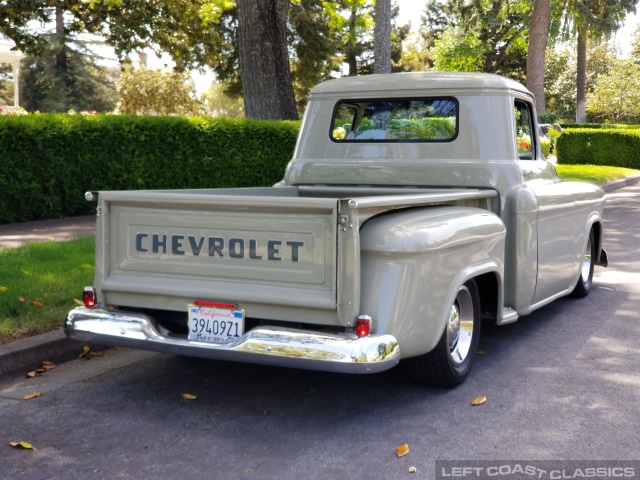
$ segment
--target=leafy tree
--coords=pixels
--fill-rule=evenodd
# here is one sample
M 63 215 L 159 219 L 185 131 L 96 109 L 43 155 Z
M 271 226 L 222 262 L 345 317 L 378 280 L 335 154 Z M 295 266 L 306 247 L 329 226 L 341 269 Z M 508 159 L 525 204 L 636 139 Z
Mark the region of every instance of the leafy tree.
M 436 70 L 449 71 L 483 72 L 484 64 L 483 58 L 485 53 L 485 46 L 478 37 L 471 32 L 466 31 L 460 27 L 451 27 L 440 34 L 432 51 L 433 66 Z
M 353 76 L 361 73 L 363 66 L 368 61 L 362 57 L 367 52 L 371 52 L 372 46 L 370 32 L 374 24 L 373 12 L 374 4 L 373 0 L 327 0 L 323 4 L 330 18 L 328 23 L 331 34 L 341 39 L 340 50 L 344 59 L 348 66 L 348 75 Z
M 14 81 L 12 73 L 12 69 L 10 65 L 0 64 L 0 105 L 9 105 L 14 103 L 14 94 L 13 83 Z
M 207 91 L 203 94 L 202 99 L 206 113 L 212 116 L 237 117 L 244 117 L 244 109 L 243 102 L 241 98 L 229 96 L 225 92 L 225 86 L 221 83 L 213 82 Z
M 530 0 L 475 0 L 470 2 L 463 0 L 448 0 L 444 3 L 437 0 L 428 0 L 423 20 L 422 35 L 426 42 L 434 45 L 433 62 L 437 69 L 467 69 L 507 75 L 524 81 L 525 73 L 528 26 L 531 4 Z
M 630 59 L 639 64 L 640 64 L 640 26 L 636 28 L 636 29 L 633 35 L 631 46 L 631 50 L 629 56 Z
M 406 42 L 404 44 L 404 48 L 401 52 L 401 55 L 396 64 L 398 70 L 407 72 L 414 71 L 425 71 L 431 69 L 433 65 L 432 54 L 427 45 L 427 42 L 419 34 L 414 32 L 408 35 Z
M 555 114 L 559 119 L 568 120 L 575 118 L 576 92 L 576 61 L 575 52 L 566 48 L 561 49 L 557 49 L 552 46 L 547 49 L 546 58 L 546 81 L 545 85 L 546 107 L 546 112 L 550 114 Z
M 302 111 L 306 103 L 306 98 L 310 90 L 320 82 L 330 78 L 339 71 L 342 60 L 339 55 L 341 41 L 331 30 L 328 24 L 330 17 L 323 5 L 323 0 L 301 0 L 291 4 L 289 14 L 289 23 L 290 27 L 289 40 L 291 59 L 292 77 L 298 110 Z
M 620 123 L 629 122 L 637 122 L 640 117 L 640 65 L 629 58 L 629 60 L 618 60 L 608 73 L 597 77 L 593 92 L 587 96 L 587 109 L 592 121 Z
M 22 52 L 36 55 L 43 54 L 50 41 L 50 34 L 45 31 L 33 28 L 32 22 L 38 22 L 42 24 L 55 24 L 57 29 L 56 33 L 68 36 L 83 32 L 98 33 L 102 30 L 102 19 L 108 15 L 108 7 L 97 2 L 87 2 L 83 0 L 3 0 L 0 5 L 0 33 L 13 40 Z M 66 16 L 67 22 L 62 21 Z
M 97 64 L 83 45 L 78 43 L 72 47 L 69 41 L 62 48 L 58 43 L 59 39 L 54 37 L 44 48 L 44 53 L 38 56 L 28 55 L 22 60 L 20 80 L 20 89 L 21 105 L 28 111 L 57 112 L 65 112 L 71 109 L 78 111 L 91 110 L 102 112 L 110 112 L 115 108 L 117 100 L 115 81 L 119 73 Z M 60 71 L 57 61 L 60 52 L 64 52 L 65 62 L 64 71 Z
M 608 36 L 620 27 L 626 15 L 631 12 L 635 12 L 635 8 L 638 0 L 565 0 L 564 5 L 564 17 L 568 20 L 567 24 L 577 39 L 577 63 L 576 86 L 577 90 L 576 97 L 576 122 L 581 123 L 586 121 L 586 87 L 587 65 L 587 40 L 598 40 Z
M 566 121 L 570 121 L 576 117 L 576 83 L 577 59 L 575 50 L 549 48 L 547 54 L 545 95 L 547 99 L 547 112 L 552 113 Z M 605 78 L 613 66 L 619 61 L 616 52 L 612 50 L 606 44 L 590 48 L 588 53 L 587 74 L 585 80 L 585 87 L 588 95 L 594 91 L 597 78 L 601 76 Z
M 196 97 L 195 86 L 189 74 L 176 72 L 169 73 L 145 68 L 135 69 L 129 65 L 124 68 L 117 83 L 118 99 L 117 113 L 129 115 L 195 115 L 203 113 L 203 104 Z
M 91 61 L 86 48 L 74 36 L 81 32 L 99 32 L 101 28 L 101 15 L 105 12 L 104 8 L 94 8 L 82 0 L 5 0 L 0 7 L 0 33 L 12 39 L 22 51 L 29 55 L 23 63 L 26 67 L 22 76 L 22 104 L 27 108 L 48 111 L 65 111 L 69 109 L 109 109 L 113 107 L 115 98 L 115 90 L 105 78 L 105 71 Z M 45 29 L 33 29 L 32 22 L 55 25 L 53 33 Z M 34 78 L 38 73 L 42 74 L 43 78 Z

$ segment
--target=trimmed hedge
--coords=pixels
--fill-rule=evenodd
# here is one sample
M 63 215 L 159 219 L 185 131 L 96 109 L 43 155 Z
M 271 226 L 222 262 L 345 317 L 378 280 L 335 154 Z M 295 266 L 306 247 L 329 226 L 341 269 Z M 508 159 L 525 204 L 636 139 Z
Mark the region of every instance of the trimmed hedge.
M 556 142 L 556 153 L 559 164 L 585 164 L 613 166 L 640 169 L 640 129 L 614 129 L 580 128 L 578 129 L 566 129 Z
M 591 124 L 587 123 L 583 124 L 573 124 L 568 123 L 564 124 L 560 124 L 561 128 L 566 129 L 620 129 L 629 130 L 640 129 L 640 124 Z
M 0 116 L 0 223 L 52 218 L 92 213 L 96 205 L 84 201 L 84 191 L 93 190 L 208 188 L 268 186 L 281 180 L 286 166 L 292 156 L 300 123 L 288 121 L 266 121 L 196 117 L 76 116 L 60 114 Z

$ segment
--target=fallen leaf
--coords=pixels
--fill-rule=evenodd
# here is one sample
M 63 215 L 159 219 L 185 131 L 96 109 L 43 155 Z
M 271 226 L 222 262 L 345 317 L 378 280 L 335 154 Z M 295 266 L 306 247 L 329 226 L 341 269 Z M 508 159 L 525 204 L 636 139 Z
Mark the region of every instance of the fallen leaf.
M 4 286 L 0 286 L 0 293 L 4 293 L 8 291 L 8 288 Z
M 54 237 L 49 236 L 46 238 L 50 241 L 54 241 L 57 239 Z
M 80 359 L 84 359 L 85 358 L 89 355 L 90 349 L 90 347 L 85 345 L 83 348 L 83 350 L 80 354 L 78 358 Z
M 25 302 L 27 300 L 26 297 L 21 295 L 21 296 L 18 297 L 18 300 L 21 302 Z
M 37 369 L 29 372 L 25 375 L 29 378 L 33 378 L 42 374 L 49 370 L 56 368 L 56 365 L 52 362 L 47 360 L 42 362 L 41 366 Z
M 41 308 L 45 307 L 45 304 L 41 302 L 37 301 L 30 301 L 30 304 Z
M 487 399 L 487 397 L 485 396 L 479 396 L 470 402 L 470 405 L 473 406 L 477 406 L 486 403 Z
M 409 468 L 408 472 L 411 473 L 417 473 L 417 468 L 413 466 Z
M 408 444 L 404 444 L 399 446 L 396 448 L 396 453 L 397 457 L 401 457 L 409 453 L 409 448 Z
M 196 398 L 196 396 L 188 393 L 182 393 L 182 397 L 186 400 L 195 400 Z
M 24 400 L 30 400 L 38 397 L 41 396 L 41 392 L 37 391 L 35 391 L 35 392 L 31 394 L 24 397 Z
M 30 444 L 26 442 L 22 441 L 17 441 L 19 442 L 9 442 L 9 445 L 15 448 L 30 449 L 35 450 L 35 448 Z
M 56 365 L 51 361 L 50 361 L 46 360 L 48 361 L 43 361 L 41 366 L 40 368 L 46 371 L 57 368 L 56 367 Z
M 74 301 L 77 305 L 81 306 L 85 306 L 83 301 L 82 301 L 78 299 L 74 299 Z

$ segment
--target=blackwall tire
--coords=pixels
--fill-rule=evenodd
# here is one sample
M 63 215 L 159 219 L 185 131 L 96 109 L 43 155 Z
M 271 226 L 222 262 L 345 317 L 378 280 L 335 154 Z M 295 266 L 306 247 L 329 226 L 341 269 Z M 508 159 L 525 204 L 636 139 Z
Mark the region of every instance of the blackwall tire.
M 472 368 L 476 355 L 480 332 L 480 301 L 478 288 L 474 280 L 469 280 L 459 288 L 458 292 L 449 312 L 445 329 L 437 345 L 432 351 L 420 356 L 408 359 L 407 364 L 412 377 L 420 383 L 441 387 L 454 387 L 464 382 Z
M 584 297 L 588 295 L 593 283 L 593 278 L 596 254 L 596 248 L 594 231 L 591 228 L 585 250 L 577 282 L 571 295 L 575 297 Z

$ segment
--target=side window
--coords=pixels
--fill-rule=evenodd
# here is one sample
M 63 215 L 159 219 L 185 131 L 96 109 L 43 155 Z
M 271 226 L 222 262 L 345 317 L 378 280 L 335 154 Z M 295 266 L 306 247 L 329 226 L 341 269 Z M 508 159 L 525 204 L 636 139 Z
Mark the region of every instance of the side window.
M 516 100 L 515 103 L 515 120 L 516 130 L 515 134 L 516 138 L 518 154 L 519 159 L 526 160 L 531 160 L 535 159 L 535 148 L 534 141 L 535 137 L 533 129 L 532 110 L 528 103 Z

